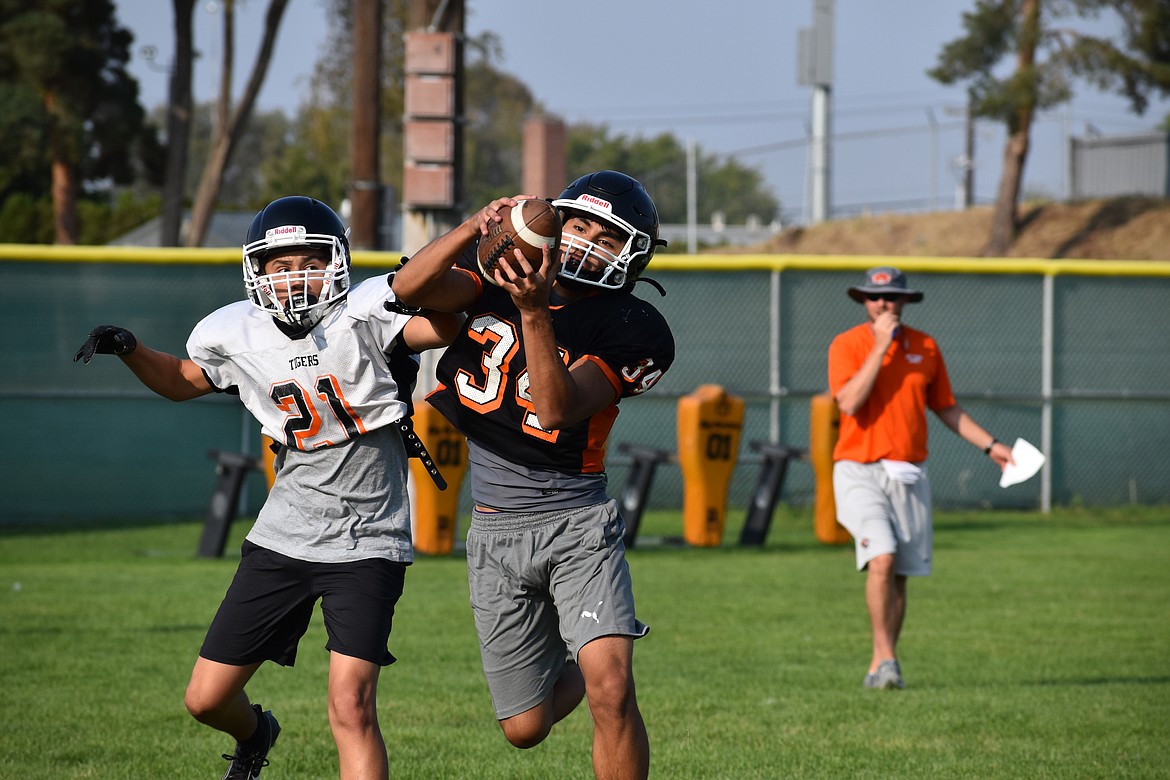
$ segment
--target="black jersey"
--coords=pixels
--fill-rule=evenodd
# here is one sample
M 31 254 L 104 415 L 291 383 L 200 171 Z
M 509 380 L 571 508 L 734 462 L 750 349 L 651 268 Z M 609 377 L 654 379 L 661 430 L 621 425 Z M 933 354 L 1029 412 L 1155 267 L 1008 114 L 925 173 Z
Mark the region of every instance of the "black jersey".
M 613 384 L 617 400 L 587 419 L 561 430 L 544 430 L 533 411 L 518 309 L 504 289 L 481 281 L 482 293 L 469 312 L 463 331 L 443 354 L 437 366 L 438 387 L 426 398 L 467 438 L 506 460 L 529 467 L 571 474 L 604 472 L 605 443 L 618 412 L 617 401 L 646 392 L 660 379 L 674 360 L 674 339 L 665 318 L 649 303 L 625 291 L 603 291 L 550 309 L 557 347 L 566 366 L 584 357 L 596 362 Z

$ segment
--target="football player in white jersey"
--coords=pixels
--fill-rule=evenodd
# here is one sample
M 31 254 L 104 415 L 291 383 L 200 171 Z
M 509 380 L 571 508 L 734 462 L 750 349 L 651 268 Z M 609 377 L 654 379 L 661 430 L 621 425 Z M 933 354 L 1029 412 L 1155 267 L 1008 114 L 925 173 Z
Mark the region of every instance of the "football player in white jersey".
M 243 247 L 243 274 L 248 299 L 222 307 L 197 323 L 187 343 L 187 360 L 149 348 L 123 327 L 95 327 L 75 358 L 88 363 L 95 353 L 118 355 L 143 384 L 165 398 L 181 402 L 213 392 L 235 393 L 277 445 L 274 485 L 242 547 L 240 565 L 201 647 L 185 694 L 186 709 L 199 721 L 233 736 L 237 743 L 224 779 L 257 778 L 281 729 L 271 712 L 250 701 L 244 687 L 264 660 L 291 667 L 315 603 L 320 599 L 330 651 L 328 710 L 343 779 L 387 778 L 387 753 L 377 721 L 376 692 L 380 669 L 395 660 L 387 648 L 394 610 L 412 554 L 407 487 L 407 461 L 409 448 L 422 449 L 408 427 L 409 398 L 417 364 L 409 354 L 451 343 L 463 317 L 449 314 L 417 315 L 396 302 L 388 273 L 350 287 L 350 252 L 346 229 L 333 209 L 310 197 L 294 196 L 276 199 L 255 216 Z
M 631 293 L 661 241 L 655 204 L 640 182 L 618 171 L 599 171 L 577 178 L 553 202 L 564 222 L 558 251 L 546 247 L 541 263 L 529 263 L 518 250 L 485 275 L 474 270 L 475 243 L 516 199 L 500 198 L 415 254 L 393 282 L 405 303 L 467 313 L 466 325 L 437 364 L 438 388 L 426 398 L 467 437 L 474 512 L 467 536 L 469 587 L 483 664 L 498 721 L 508 742 L 522 749 L 536 745 L 586 697 L 593 720 L 593 767 L 596 777 L 645 778 L 649 767 L 649 740 L 636 698 L 632 666 L 633 643 L 649 630 L 635 615 L 631 578 L 624 551 L 624 524 L 616 502 L 606 494 L 605 443 L 621 402 L 650 390 L 674 362 L 675 344 L 669 325 L 653 305 Z

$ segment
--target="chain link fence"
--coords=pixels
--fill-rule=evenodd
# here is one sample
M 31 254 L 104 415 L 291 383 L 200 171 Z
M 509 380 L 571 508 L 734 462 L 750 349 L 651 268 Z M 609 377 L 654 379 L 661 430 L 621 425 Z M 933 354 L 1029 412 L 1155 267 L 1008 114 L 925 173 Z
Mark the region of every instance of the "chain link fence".
M 940 343 L 958 400 L 989 432 L 1009 443 L 1022 436 L 1045 451 L 1049 462 L 1039 477 L 1006 489 L 998 488 L 998 472 L 982 454 L 931 418 L 929 463 L 936 507 L 1046 509 L 1054 505 L 1166 504 L 1170 493 L 1170 263 L 773 256 L 699 256 L 657 258 L 649 273 L 669 291 L 663 299 L 647 284 L 637 289 L 663 311 L 677 338 L 677 362 L 649 395 L 623 402 L 610 441 L 610 491 L 617 496 L 629 475 L 631 461 L 617 450 L 623 442 L 674 451 L 677 401 L 703 384 L 718 384 L 746 403 L 745 427 L 729 497 L 731 513 L 747 506 L 762 463 L 751 442 L 774 442 L 807 449 L 811 398 L 827 389 L 827 347 L 835 334 L 862 321 L 864 311 L 844 293 L 871 265 L 898 264 L 926 298 L 903 311 L 907 323 L 931 333 Z M 10 422 L 9 442 L 2 452 L 7 489 L 0 511 L 2 521 L 193 516 L 205 514 L 217 476 L 209 450 L 259 453 L 259 429 L 235 398 L 213 396 L 177 405 L 149 393 L 117 360 L 102 356 L 86 367 L 71 360 L 91 327 L 108 322 L 128 327 L 147 345 L 181 355 L 190 329 L 204 314 L 243 296 L 237 254 L 229 250 L 104 250 L 0 246 L 0 311 L 5 369 L 0 394 Z M 678 509 L 684 495 L 678 465 L 664 462 L 656 471 L 648 506 Z M 801 461 L 790 466 L 781 499 L 793 505 L 811 505 L 816 490 L 812 467 Z M 388 270 L 398 256 L 359 252 L 354 273 L 360 279 Z M 265 482 L 258 475 L 247 481 L 242 511 L 253 515 L 264 498 Z M 470 504 L 466 479 L 461 488 L 461 520 L 467 520 Z

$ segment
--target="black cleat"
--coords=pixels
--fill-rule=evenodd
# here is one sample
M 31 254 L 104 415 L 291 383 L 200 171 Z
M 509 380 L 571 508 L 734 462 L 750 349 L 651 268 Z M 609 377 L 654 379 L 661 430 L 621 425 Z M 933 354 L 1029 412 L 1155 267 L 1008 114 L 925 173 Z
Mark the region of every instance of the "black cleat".
M 221 780 L 257 780 L 263 768 L 268 765 L 267 754 L 276 741 L 281 729 L 271 711 L 263 711 L 260 705 L 254 703 L 253 707 L 258 717 L 258 737 L 262 732 L 265 736 L 259 742 L 261 746 L 257 749 L 246 747 L 241 743 L 237 742 L 234 754 L 223 754 L 223 758 L 231 763 Z

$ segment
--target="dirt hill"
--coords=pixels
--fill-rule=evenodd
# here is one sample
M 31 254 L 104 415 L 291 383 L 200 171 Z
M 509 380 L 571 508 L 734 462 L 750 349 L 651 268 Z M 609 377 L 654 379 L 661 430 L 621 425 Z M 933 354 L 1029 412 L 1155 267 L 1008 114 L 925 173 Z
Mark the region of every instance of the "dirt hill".
M 1170 200 L 1132 197 L 1071 203 L 1046 203 L 1022 204 L 1020 211 L 1023 224 L 1008 257 L 1170 261 Z M 992 208 L 988 206 L 963 211 L 922 214 L 886 214 L 831 221 L 813 227 L 787 229 L 766 243 L 747 251 L 771 253 L 970 257 L 980 257 L 989 234 Z

